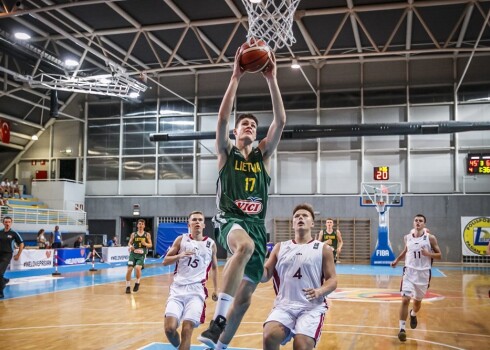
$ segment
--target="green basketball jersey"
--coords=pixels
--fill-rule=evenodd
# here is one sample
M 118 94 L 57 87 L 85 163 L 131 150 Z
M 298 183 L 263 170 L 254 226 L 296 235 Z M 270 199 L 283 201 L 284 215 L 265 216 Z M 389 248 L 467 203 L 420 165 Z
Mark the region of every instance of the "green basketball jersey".
M 146 242 L 147 232 L 145 232 L 143 236 L 140 236 L 137 231 L 136 233 L 135 231 L 134 236 L 133 242 L 132 244 L 135 250 L 136 249 L 143 249 L 144 253 L 142 254 L 147 254 L 147 247 L 142 244 L 142 242 Z
M 217 203 L 218 209 L 221 213 L 234 215 L 248 219 L 265 219 L 268 199 L 268 191 L 271 179 L 265 168 L 261 151 L 259 148 L 253 148 L 247 160 L 244 158 L 237 147 L 233 146 L 228 156 L 226 163 L 220 171 L 217 183 Z
M 327 233 L 326 229 L 322 231 L 323 235 L 323 240 L 324 242 L 328 240 L 329 238 L 332 242 L 332 244 L 330 246 L 334 248 L 335 252 L 337 250 L 338 240 L 337 234 L 337 230 L 335 228 L 332 233 Z

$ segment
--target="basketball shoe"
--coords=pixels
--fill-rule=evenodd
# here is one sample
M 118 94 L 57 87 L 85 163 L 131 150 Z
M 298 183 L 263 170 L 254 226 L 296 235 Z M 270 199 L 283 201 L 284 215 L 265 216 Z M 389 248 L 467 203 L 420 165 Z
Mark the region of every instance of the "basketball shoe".
M 131 288 L 128 286 L 127 285 L 125 292 L 126 294 L 130 294 L 131 292 Z
M 417 327 L 418 321 L 417 323 L 417 318 L 416 316 L 412 316 L 412 310 L 410 310 L 410 326 L 413 330 L 414 329 Z
M 133 290 L 133 292 L 137 292 L 139 290 L 139 286 L 140 284 L 139 283 L 135 283 Z
M 197 339 L 204 344 L 209 347 L 213 349 L 215 348 L 221 334 L 224 330 L 226 325 L 226 319 L 222 316 L 218 316 L 215 320 L 211 320 L 210 324 L 207 330 L 204 331 Z
M 404 329 L 400 329 L 399 333 L 398 334 L 398 339 L 403 342 L 407 341 L 406 340 L 406 331 Z

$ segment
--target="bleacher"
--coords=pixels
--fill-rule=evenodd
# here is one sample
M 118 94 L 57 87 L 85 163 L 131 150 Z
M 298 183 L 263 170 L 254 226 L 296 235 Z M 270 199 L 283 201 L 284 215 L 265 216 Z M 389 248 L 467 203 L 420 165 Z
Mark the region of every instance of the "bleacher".
M 84 232 L 86 225 L 86 213 L 83 211 L 75 211 L 57 210 L 49 209 L 48 206 L 37 198 L 29 195 L 22 195 L 22 198 L 12 198 L 8 199 L 8 206 L 1 206 L 1 218 L 8 216 L 12 217 L 16 226 L 22 225 L 24 230 L 29 230 L 29 225 L 37 227 L 40 225 L 53 225 L 64 226 L 66 230 L 71 228 L 78 232 Z

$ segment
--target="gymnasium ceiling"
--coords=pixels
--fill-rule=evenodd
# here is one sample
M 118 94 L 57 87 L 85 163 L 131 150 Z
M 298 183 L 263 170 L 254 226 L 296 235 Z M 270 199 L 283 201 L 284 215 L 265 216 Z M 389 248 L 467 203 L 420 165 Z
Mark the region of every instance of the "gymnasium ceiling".
M 170 73 L 229 69 L 236 50 L 246 39 L 248 22 L 246 10 L 241 0 L 26 0 L 20 1 L 0 0 L 0 119 L 10 121 L 11 133 L 10 145 L 0 143 L 0 155 L 17 154 L 29 146 L 31 135 L 42 132 L 53 120 L 50 116 L 50 89 L 42 86 L 37 87 L 31 83 L 52 75 L 58 75 L 66 78 L 121 74 L 139 83 L 154 84 L 158 77 Z M 298 6 L 293 27 L 296 42 L 289 48 L 278 49 L 276 56 L 280 65 L 289 65 L 293 56 L 303 65 L 322 65 L 327 61 L 394 60 L 427 57 L 468 57 L 472 54 L 490 58 L 490 0 L 383 0 L 302 0 Z M 58 91 L 59 105 L 59 119 L 80 119 L 80 112 L 75 102 L 84 99 L 84 93 Z M 13 37 L 15 31 L 23 31 L 31 35 L 31 39 L 22 42 Z M 64 67 L 64 59 L 69 57 L 79 60 L 80 64 L 75 68 Z

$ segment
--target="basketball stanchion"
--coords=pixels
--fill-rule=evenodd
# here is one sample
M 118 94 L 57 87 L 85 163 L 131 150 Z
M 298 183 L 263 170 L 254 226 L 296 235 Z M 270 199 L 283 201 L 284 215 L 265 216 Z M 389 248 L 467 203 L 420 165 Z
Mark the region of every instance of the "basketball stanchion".
M 95 259 L 96 251 L 95 253 L 95 248 L 93 245 L 92 250 L 92 267 L 88 270 L 94 272 L 94 271 L 98 271 L 96 267 L 95 269 Z
M 54 249 L 54 263 L 55 271 L 51 274 L 54 276 L 58 276 L 62 274 L 58 271 L 58 249 Z

